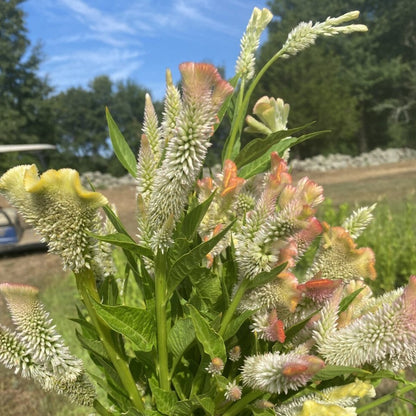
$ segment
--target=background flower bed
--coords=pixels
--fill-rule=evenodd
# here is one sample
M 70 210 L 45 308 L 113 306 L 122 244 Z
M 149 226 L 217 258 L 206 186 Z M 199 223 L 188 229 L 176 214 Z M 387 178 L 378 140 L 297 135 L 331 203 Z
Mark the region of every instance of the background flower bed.
M 372 247 L 376 253 L 378 277 L 373 283 L 375 288 L 390 289 L 394 284 L 403 285 L 404 281 L 396 282 L 392 279 L 396 274 L 408 277 L 407 268 L 415 268 L 416 256 L 416 237 L 413 232 L 416 228 L 416 198 L 413 192 L 416 179 L 415 161 L 397 163 L 369 168 L 357 168 L 326 173 L 316 172 L 295 172 L 294 177 L 307 175 L 324 185 L 324 194 L 332 203 L 325 202 L 321 217 L 334 224 L 340 223 L 356 205 L 378 201 L 378 206 L 375 211 L 375 219 L 361 238 L 365 238 L 358 245 Z M 36 285 L 41 289 L 42 299 L 58 325 L 62 325 L 59 329 L 75 354 L 83 357 L 74 335 L 74 327 L 66 318 L 74 317 L 76 313 L 73 301 L 76 295 L 74 281 L 61 272 L 60 259 L 50 254 L 38 253 L 22 257 L 0 258 L 0 271 L 3 276 L 7 276 L 9 281 Z M 4 416 L 21 416 L 30 412 L 32 416 L 76 416 L 87 415 L 91 413 L 89 409 L 77 408 L 68 404 L 63 405 L 61 397 L 45 393 L 31 383 L 25 382 L 10 371 L 0 368 L 0 407 Z M 121 186 L 103 191 L 110 201 L 116 203 L 120 216 L 127 226 L 134 232 L 134 193 L 131 186 Z M 373 410 L 372 415 L 384 414 L 405 416 L 413 414 L 395 400 L 386 407 Z M 1 304 L 1 320 L 5 317 L 4 304 Z M 408 233 L 400 232 L 405 223 Z M 357 185 L 357 178 L 367 177 Z M 385 257 L 388 251 L 391 257 Z M 409 252 L 408 256 L 402 255 Z

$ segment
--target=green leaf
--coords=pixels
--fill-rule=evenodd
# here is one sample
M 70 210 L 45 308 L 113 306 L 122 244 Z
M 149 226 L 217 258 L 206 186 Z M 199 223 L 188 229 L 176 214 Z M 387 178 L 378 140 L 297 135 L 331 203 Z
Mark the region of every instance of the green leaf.
M 156 342 L 156 324 L 154 315 L 147 310 L 124 306 L 110 306 L 101 304 L 92 299 L 93 306 L 96 312 L 107 324 L 113 330 L 125 336 L 135 344 L 140 351 L 150 351 Z
M 200 263 L 204 257 L 208 254 L 223 237 L 233 225 L 235 223 L 232 222 L 218 234 L 209 240 L 200 244 L 199 245 L 182 256 L 174 263 L 170 269 L 167 279 L 168 298 L 187 275 L 191 275 L 196 270 L 200 268 Z
M 221 336 L 212 329 L 204 318 L 194 306 L 188 304 L 187 307 L 188 307 L 198 341 L 200 342 L 205 352 L 211 359 L 217 357 L 221 358 L 225 363 L 226 359 L 226 352 L 224 342 Z
M 136 176 L 136 158 L 119 129 L 117 125 L 113 119 L 108 108 L 106 106 L 106 115 L 108 126 L 110 138 L 113 146 L 114 152 L 120 162 L 123 166 L 131 175 L 134 179 Z
M 360 368 L 351 367 L 347 366 L 343 366 L 327 365 L 316 374 L 315 374 L 312 381 L 319 381 L 329 380 L 339 376 L 347 376 L 351 374 L 358 376 L 365 377 L 372 374 L 370 371 L 364 370 Z
M 339 307 L 339 313 L 341 313 L 347 309 L 348 307 L 354 300 L 358 295 L 364 288 L 365 287 L 362 287 L 353 292 L 341 300 Z
M 293 134 L 305 129 L 311 126 L 315 122 L 312 122 L 300 127 L 295 128 L 286 130 L 282 130 L 277 132 L 272 133 L 265 138 L 257 138 L 250 141 L 240 152 L 235 159 L 235 162 L 238 168 L 240 168 L 245 165 L 255 160 L 261 156 L 268 151 L 271 147 L 285 138 L 293 135 Z
M 176 359 L 180 358 L 195 339 L 195 333 L 194 326 L 192 321 L 190 317 L 177 320 L 172 328 L 169 332 L 168 339 L 168 346 L 173 355 Z
M 142 255 L 151 259 L 154 257 L 152 250 L 146 247 L 138 245 L 137 243 L 128 236 L 122 233 L 112 233 L 114 234 L 102 235 L 97 235 L 93 234 L 94 238 L 99 239 L 97 240 L 103 241 L 122 248 L 137 254 Z
M 165 415 L 172 415 L 173 411 L 178 400 L 175 392 L 171 391 L 167 391 L 160 388 L 157 383 L 154 379 L 150 379 L 149 384 L 152 392 L 152 396 L 156 403 L 156 408 L 157 406 L 158 411 Z
M 182 231 L 186 237 L 186 238 L 191 239 L 196 231 L 198 227 L 205 215 L 215 195 L 214 191 L 207 199 L 200 204 L 195 207 L 186 215 L 182 223 Z
M 107 360 L 109 360 L 109 358 L 107 352 L 104 347 L 101 341 L 84 337 L 79 331 L 74 331 L 76 332 L 76 336 L 80 343 L 83 348 L 84 349 L 96 355 L 98 355 Z
M 103 207 L 105 213 L 112 224 L 118 232 L 126 235 L 129 236 L 129 235 L 123 224 L 122 224 L 120 220 L 113 210 L 111 208 L 109 205 L 107 205 Z
M 285 331 L 286 338 L 286 342 L 293 338 L 297 333 L 303 329 L 312 317 L 316 315 L 319 311 L 321 309 L 319 309 L 307 316 L 306 318 L 292 326 L 286 330 Z
M 212 398 L 208 396 L 195 396 L 195 398 L 200 405 L 208 415 L 214 415 L 215 408 L 215 404 Z
M 250 280 L 247 286 L 246 290 L 250 290 L 255 288 L 259 286 L 262 286 L 266 284 L 275 279 L 277 275 L 285 269 L 287 265 L 287 263 L 286 262 L 269 271 L 260 273 Z
M 250 311 L 245 311 L 232 319 L 230 323 L 225 330 L 225 332 L 223 336 L 224 341 L 226 341 L 235 335 L 238 331 L 243 323 L 255 313 L 257 311 L 252 311 L 248 310 Z
M 238 176 L 243 178 L 248 179 L 253 176 L 263 172 L 269 169 L 271 160 L 270 154 L 273 152 L 277 152 L 279 156 L 283 156 L 284 152 L 288 149 L 304 141 L 330 131 L 318 131 L 320 132 L 315 132 L 298 137 L 288 137 L 284 139 L 272 146 L 262 155 L 260 157 L 245 165 L 238 170 Z
M 204 268 L 200 268 L 200 269 L 189 275 L 190 280 L 197 295 L 199 299 L 208 305 L 210 305 L 210 310 L 212 309 L 211 306 L 216 305 L 221 300 L 222 294 L 222 289 L 221 282 L 218 275 L 212 273 L 210 269 Z

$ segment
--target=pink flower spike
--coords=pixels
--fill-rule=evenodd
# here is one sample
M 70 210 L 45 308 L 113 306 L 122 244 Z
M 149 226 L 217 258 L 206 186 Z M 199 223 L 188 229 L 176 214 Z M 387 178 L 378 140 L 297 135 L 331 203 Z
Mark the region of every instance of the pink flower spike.
M 185 95 L 189 95 L 195 97 L 204 96 L 208 93 L 212 93 L 212 104 L 218 108 L 223 102 L 228 95 L 232 93 L 233 87 L 228 82 L 224 81 L 216 68 L 212 64 L 204 63 L 185 62 L 185 63 L 180 64 L 179 69 L 182 76 L 183 88 Z
M 313 279 L 303 284 L 298 285 L 298 289 L 304 292 L 306 297 L 310 298 L 314 301 L 318 303 L 322 303 L 327 299 L 331 297 L 336 290 L 342 283 L 342 279 L 331 280 L 333 279 Z

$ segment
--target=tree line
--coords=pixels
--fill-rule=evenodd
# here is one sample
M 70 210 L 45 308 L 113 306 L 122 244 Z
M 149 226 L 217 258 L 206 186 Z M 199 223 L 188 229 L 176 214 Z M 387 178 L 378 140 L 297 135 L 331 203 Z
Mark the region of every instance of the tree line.
M 416 3 L 411 0 L 274 0 L 268 4 L 276 18 L 270 23 L 267 39 L 259 50 L 257 64 L 261 65 L 280 48 L 292 28 L 300 21 L 321 21 L 328 16 L 336 16 L 351 10 L 361 10 L 360 22 L 370 27 L 367 34 L 318 41 L 318 45 L 287 61 L 278 63 L 271 67 L 260 83 L 257 96 L 265 95 L 282 98 L 291 105 L 289 128 L 317 120 L 314 129 L 330 129 L 331 133 L 296 149 L 296 156 L 301 157 L 338 152 L 353 154 L 379 147 L 415 147 L 416 115 Z M 115 159 L 108 138 L 104 109 L 107 105 L 133 151 L 137 152 L 142 121 L 146 88 L 130 80 L 114 83 L 106 74 L 95 78 L 85 87 L 74 87 L 56 94 L 48 80 L 38 75 L 38 68 L 43 59 L 41 46 L 30 45 L 21 4 L 25 0 L 3 0 L 0 4 L 0 144 L 51 143 L 57 145 L 57 151 L 48 153 L 49 165 L 55 168 L 71 166 L 81 171 L 99 170 L 118 175 L 123 173 Z M 0 171 L 17 163 L 31 163 L 30 155 L 2 154 Z M 212 163 L 219 160 L 219 143 L 226 135 L 221 129 L 209 159 Z M 161 113 L 162 103 L 155 103 L 157 110 Z

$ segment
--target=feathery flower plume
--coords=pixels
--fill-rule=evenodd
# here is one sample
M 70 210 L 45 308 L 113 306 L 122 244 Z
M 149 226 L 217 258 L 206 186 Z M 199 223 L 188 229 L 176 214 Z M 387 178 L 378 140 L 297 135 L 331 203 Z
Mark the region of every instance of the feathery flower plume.
M 162 125 L 164 140 L 164 148 L 172 137 L 176 136 L 176 121 L 182 109 L 182 104 L 179 90 L 175 86 L 173 83 L 171 71 L 168 69 L 166 72 L 166 89 Z
M 35 362 L 44 364 L 45 368 L 50 368 L 51 373 L 63 380 L 67 379 L 72 382 L 82 373 L 82 362 L 71 355 L 68 348 L 64 343 L 61 337 L 56 331 L 54 326 L 43 306 L 38 299 L 38 289 L 32 286 L 6 283 L 0 285 L 0 292 L 6 300 L 9 311 L 13 322 L 16 326 L 18 333 L 18 337 L 25 346 Z
M 268 135 L 276 131 L 287 130 L 287 124 L 290 107 L 289 104 L 285 104 L 281 98 L 270 98 L 266 96 L 262 96 L 256 103 L 253 108 L 253 112 L 260 120 L 260 121 L 249 115 L 245 118 L 248 125 L 244 130 L 249 133 L 258 133 Z
M 151 226 L 154 233 L 152 247 L 162 249 L 169 245 L 170 234 L 187 201 L 189 191 L 191 190 L 200 171 L 209 145 L 209 139 L 213 132 L 216 113 L 225 99 L 233 90 L 230 84 L 223 80 L 215 67 L 209 64 L 188 62 L 180 65 L 183 90 L 182 108 L 176 119 L 176 127 L 174 136 L 169 140 L 166 149 L 166 155 L 161 167 L 156 171 L 154 185 L 149 206 L 149 214 Z
M 360 16 L 358 11 L 353 11 L 335 18 L 328 17 L 323 23 L 318 22 L 314 24 L 310 21 L 308 23 L 302 22 L 291 31 L 282 49 L 284 53 L 283 57 L 288 57 L 291 55 L 295 55 L 310 46 L 314 44 L 316 39 L 320 36 L 332 36 L 343 33 L 343 34 L 347 34 L 355 32 L 364 32 L 368 30 L 367 26 L 360 24 L 353 24 L 345 26 L 339 26 L 339 25 L 352 20 L 356 19 Z
M 366 313 L 359 318 L 355 319 L 351 324 L 336 331 L 332 330 L 330 336 L 322 336 L 322 328 L 318 326 L 315 333 L 319 352 L 328 364 L 351 366 L 359 367 L 365 364 L 372 364 L 375 368 L 388 369 L 395 371 L 408 367 L 416 363 L 416 276 L 411 276 L 409 283 L 400 296 L 400 290 L 395 293 L 396 299 L 389 294 L 383 295 L 377 304 L 377 308 Z M 332 315 L 334 311 L 329 311 Z
M 161 155 L 161 129 L 159 128 L 159 124 L 156 112 L 153 105 L 150 95 L 146 92 L 145 99 L 145 105 L 143 127 L 143 134 L 147 137 L 154 159 L 157 164 L 160 159 Z
M 376 206 L 376 203 L 371 206 L 361 207 L 355 211 L 343 222 L 342 227 L 350 234 L 352 239 L 357 239 L 366 228 L 369 223 L 373 220 L 373 216 L 372 212 Z
M 261 10 L 255 6 L 249 21 L 240 43 L 240 54 L 237 60 L 235 72 L 243 79 L 248 80 L 254 77 L 255 67 L 255 53 L 259 46 L 260 38 L 261 35 L 264 30 L 273 17 L 272 13 L 267 9 L 265 8 Z
M 35 378 L 38 373 L 37 364 L 33 362 L 32 358 L 23 343 L 17 338 L 16 334 L 12 333 L 7 327 L 0 325 L 0 361 L 6 368 L 14 370 L 15 374 L 20 373 L 23 378 Z
M 286 393 L 290 390 L 297 390 L 308 382 L 316 372 L 323 368 L 324 363 L 320 358 L 310 355 L 293 353 L 281 354 L 278 352 L 273 353 L 269 353 L 247 357 L 242 368 L 242 379 L 244 384 L 252 388 L 272 393 Z
M 49 251 L 58 254 L 62 259 L 65 267 L 77 272 L 84 268 L 94 268 L 94 257 L 97 251 L 97 241 L 91 237 L 89 233 L 97 233 L 101 228 L 101 220 L 97 212 L 99 208 L 107 204 L 107 199 L 101 194 L 97 192 L 89 192 L 82 187 L 78 172 L 72 169 L 48 170 L 39 177 L 36 165 L 21 165 L 7 171 L 0 179 L 0 190 L 22 214 L 27 222 L 33 225 L 35 229 L 48 243 Z

